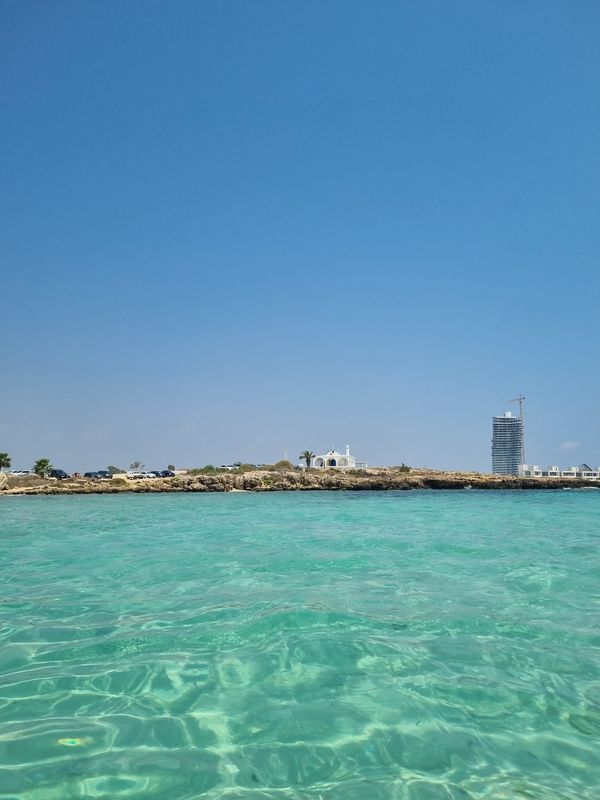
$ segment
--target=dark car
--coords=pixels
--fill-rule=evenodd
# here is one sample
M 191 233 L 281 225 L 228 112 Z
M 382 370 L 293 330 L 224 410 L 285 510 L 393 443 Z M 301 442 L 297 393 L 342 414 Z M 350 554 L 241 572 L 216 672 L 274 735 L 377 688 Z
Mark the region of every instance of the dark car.
M 68 473 L 61 469 L 52 469 L 49 473 L 49 477 L 55 478 L 59 480 L 64 480 L 70 477 Z
M 173 471 L 169 470 L 162 470 L 159 476 L 162 478 L 168 478 L 175 477 L 175 473 Z
M 158 470 L 153 470 L 149 473 L 157 478 L 163 477 L 162 474 L 162 472 Z
M 106 470 L 100 470 L 96 472 L 96 477 L 104 479 L 108 479 L 112 478 L 110 471 Z
M 89 472 L 85 472 L 83 477 L 86 478 L 94 480 L 99 479 L 99 476 L 97 472 L 91 471 Z

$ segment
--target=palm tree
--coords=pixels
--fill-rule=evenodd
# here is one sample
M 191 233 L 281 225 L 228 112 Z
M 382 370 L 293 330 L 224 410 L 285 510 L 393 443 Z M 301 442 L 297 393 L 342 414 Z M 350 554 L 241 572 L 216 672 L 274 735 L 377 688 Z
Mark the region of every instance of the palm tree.
M 40 477 L 46 477 L 47 473 L 53 468 L 51 464 L 49 459 L 45 458 L 39 458 L 35 463 L 33 467 L 33 472 Z
M 8 453 L 1 452 L 0 455 L 0 471 L 10 468 L 11 464 L 11 459 Z
M 300 454 L 299 458 L 305 460 L 306 462 L 306 467 L 309 468 L 312 460 L 315 456 L 313 452 L 309 450 L 306 450 Z

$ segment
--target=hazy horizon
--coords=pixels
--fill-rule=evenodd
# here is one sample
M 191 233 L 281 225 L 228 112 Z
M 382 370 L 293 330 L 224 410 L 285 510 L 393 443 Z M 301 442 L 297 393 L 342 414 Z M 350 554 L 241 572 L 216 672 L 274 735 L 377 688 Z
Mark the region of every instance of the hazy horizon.
M 517 408 L 507 400 L 526 394 L 526 460 L 540 464 L 600 463 L 598 350 L 600 142 L 599 5 L 590 3 L 500 4 L 474 2 L 366 3 L 111 3 L 91 1 L 0 4 L 0 94 L 4 111 L 0 250 L 4 319 L 1 353 L 0 450 L 10 452 L 14 468 L 29 468 L 39 456 L 68 471 L 128 465 L 139 458 L 149 469 L 246 461 L 260 463 L 351 444 L 352 452 L 372 465 L 396 464 L 490 471 L 491 416 Z

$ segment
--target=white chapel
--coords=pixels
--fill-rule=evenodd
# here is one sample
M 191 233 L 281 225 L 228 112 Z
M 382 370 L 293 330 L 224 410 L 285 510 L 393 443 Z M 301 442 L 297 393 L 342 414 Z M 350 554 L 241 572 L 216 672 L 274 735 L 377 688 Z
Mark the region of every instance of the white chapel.
M 326 454 L 314 456 L 311 466 L 322 469 L 328 468 L 343 469 L 367 468 L 367 463 L 359 460 L 350 453 L 350 445 L 346 444 L 345 453 L 343 454 L 334 449 L 329 450 Z

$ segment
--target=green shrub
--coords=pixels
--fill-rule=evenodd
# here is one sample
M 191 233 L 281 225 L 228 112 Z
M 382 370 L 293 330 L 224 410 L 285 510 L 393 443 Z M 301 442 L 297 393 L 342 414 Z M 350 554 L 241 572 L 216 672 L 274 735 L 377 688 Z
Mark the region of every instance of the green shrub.
M 213 465 L 210 464 L 200 468 L 195 468 L 188 470 L 188 475 L 210 475 L 218 473 L 220 470 Z
M 288 460 L 281 460 L 272 465 L 272 469 L 279 471 L 285 471 L 294 470 L 294 465 Z
M 109 481 L 110 486 L 118 487 L 119 486 L 125 486 L 129 483 L 128 482 L 127 480 L 123 478 L 114 477 Z
M 272 464 L 264 464 L 257 469 L 264 471 L 274 471 L 283 472 L 296 470 L 295 469 L 294 465 L 288 460 L 282 460 Z

